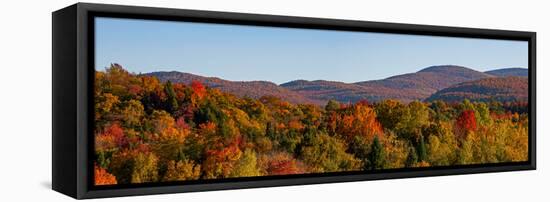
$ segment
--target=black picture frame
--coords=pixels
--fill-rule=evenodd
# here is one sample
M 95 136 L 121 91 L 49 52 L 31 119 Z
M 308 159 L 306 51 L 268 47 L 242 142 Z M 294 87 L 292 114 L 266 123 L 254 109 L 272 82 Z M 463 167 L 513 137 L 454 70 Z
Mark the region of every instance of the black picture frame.
M 52 189 L 77 199 L 202 191 L 310 184 L 433 176 L 526 170 L 536 170 L 536 32 L 529 32 L 436 26 L 344 20 L 220 12 L 98 4 L 78 3 L 52 13 L 52 76 L 52 114 Z M 422 35 L 514 40 L 527 41 L 529 53 L 529 97 L 529 160 L 525 162 L 424 168 L 387 170 L 365 173 L 349 172 L 284 176 L 272 176 L 229 179 L 183 183 L 142 184 L 138 185 L 97 187 L 93 185 L 93 167 L 91 159 L 93 158 L 93 110 L 94 58 L 94 18 L 99 16 L 110 17 L 231 24 L 317 29 L 360 31 Z

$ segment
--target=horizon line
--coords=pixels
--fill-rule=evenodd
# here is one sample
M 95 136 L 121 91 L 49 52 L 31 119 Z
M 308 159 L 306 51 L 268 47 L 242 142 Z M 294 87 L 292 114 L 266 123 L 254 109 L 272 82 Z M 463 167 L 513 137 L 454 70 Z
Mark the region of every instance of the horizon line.
M 485 71 L 479 71 L 469 67 L 465 66 L 452 64 L 436 65 L 428 66 L 420 69 L 414 72 L 409 72 L 395 75 L 383 78 L 367 80 L 358 81 L 354 82 L 348 82 L 332 80 L 319 79 L 311 80 L 301 79 L 297 79 L 286 81 L 282 83 L 277 83 L 273 81 L 261 80 L 234 80 L 226 79 L 215 76 L 209 76 L 196 73 L 189 72 L 185 72 L 174 70 L 168 70 L 145 72 L 131 72 L 127 70 L 127 68 L 119 63 L 110 63 L 111 66 L 117 64 L 130 73 L 136 75 L 140 75 L 156 73 L 168 73 L 172 72 L 192 74 L 193 75 L 208 78 L 214 78 L 232 82 L 269 82 L 277 85 L 278 86 L 288 83 L 298 81 L 304 81 L 311 82 L 318 81 L 337 82 L 347 84 L 355 84 L 363 82 L 375 81 L 387 79 L 401 75 L 417 73 L 421 71 L 429 68 L 438 67 L 449 66 L 460 67 L 475 71 L 482 73 L 485 73 L 497 70 L 512 69 L 523 69 L 527 70 L 530 68 L 521 67 L 515 66 L 517 67 L 512 67 L 498 68 Z M 105 69 L 110 67 L 104 67 L 104 70 L 100 70 L 95 69 L 95 71 L 105 72 Z

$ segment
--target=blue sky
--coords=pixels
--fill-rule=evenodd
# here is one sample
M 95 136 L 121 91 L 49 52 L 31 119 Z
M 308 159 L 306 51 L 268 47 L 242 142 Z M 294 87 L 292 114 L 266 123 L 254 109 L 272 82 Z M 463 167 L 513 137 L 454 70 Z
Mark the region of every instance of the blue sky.
M 520 41 L 493 40 L 394 34 L 355 32 L 231 25 L 108 18 L 96 18 L 96 30 L 95 37 L 96 47 L 95 60 L 96 70 L 103 70 L 112 63 L 118 63 L 131 72 L 140 73 L 159 71 L 181 71 L 206 76 L 212 76 L 234 81 L 266 80 L 279 84 L 297 79 L 314 80 L 327 80 L 353 82 L 381 79 L 400 74 L 415 72 L 429 66 L 451 64 L 464 66 L 480 71 L 511 67 L 528 67 L 528 43 Z

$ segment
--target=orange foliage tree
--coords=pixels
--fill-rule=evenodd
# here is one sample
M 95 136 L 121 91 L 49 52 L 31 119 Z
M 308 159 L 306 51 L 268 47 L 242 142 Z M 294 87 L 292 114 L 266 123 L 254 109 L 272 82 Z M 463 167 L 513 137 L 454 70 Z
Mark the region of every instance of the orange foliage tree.
M 354 137 L 358 135 L 363 137 L 371 141 L 373 140 L 375 136 L 379 136 L 381 139 L 382 131 L 382 125 L 378 122 L 375 110 L 364 102 L 362 103 L 358 103 L 344 108 L 337 122 L 336 132 L 349 142 L 354 139 Z
M 117 184 L 117 181 L 115 176 L 109 173 L 104 169 L 96 165 L 94 167 L 94 181 L 95 185 L 112 185 Z

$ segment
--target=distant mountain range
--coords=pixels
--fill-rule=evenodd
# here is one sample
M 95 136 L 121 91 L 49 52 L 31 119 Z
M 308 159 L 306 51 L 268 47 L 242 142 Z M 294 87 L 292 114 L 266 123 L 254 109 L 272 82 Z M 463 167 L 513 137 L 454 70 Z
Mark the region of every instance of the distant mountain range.
M 386 99 L 395 99 L 405 102 L 416 100 L 430 100 L 441 99 L 445 101 L 456 101 L 466 98 L 483 100 L 489 96 L 494 95 L 505 101 L 522 100 L 527 93 L 527 69 L 515 68 L 498 69 L 486 72 L 481 72 L 464 67 L 452 65 L 430 66 L 417 72 L 393 76 L 385 79 L 366 81 L 354 83 L 347 83 L 334 81 L 318 80 L 313 81 L 297 80 L 278 85 L 274 83 L 265 81 L 229 81 L 214 77 L 207 77 L 174 71 L 170 72 L 156 72 L 144 74 L 150 76 L 154 76 L 161 80 L 188 84 L 195 80 L 201 82 L 207 86 L 240 96 L 245 96 L 256 98 L 266 95 L 272 95 L 293 103 L 311 103 L 321 105 L 332 99 L 342 102 L 355 102 L 366 99 L 371 102 L 375 102 Z M 504 85 L 510 81 L 509 85 Z M 497 85 L 491 87 L 491 84 Z
M 371 101 L 377 101 L 385 99 L 398 99 L 405 102 L 409 102 L 415 100 L 421 100 L 429 96 L 439 90 L 458 83 L 475 80 L 483 78 L 493 77 L 495 76 L 458 66 L 447 65 L 443 66 L 435 66 L 429 67 L 415 73 L 399 75 L 380 80 L 367 81 L 348 84 L 348 83 L 321 81 L 295 81 L 283 84 L 281 86 L 300 93 L 310 98 L 324 100 L 334 99 L 343 102 L 355 102 L 364 99 Z
M 493 75 L 502 77 L 505 76 L 516 76 L 527 77 L 528 75 L 528 69 L 522 68 L 507 68 L 503 69 L 499 69 L 485 72 L 485 73 Z
M 259 98 L 266 95 L 273 95 L 292 103 L 310 103 L 322 105 L 326 103 L 319 100 L 310 99 L 298 93 L 277 85 L 275 83 L 264 81 L 229 81 L 214 77 L 205 77 L 192 74 L 173 71 L 170 72 L 158 72 L 148 73 L 144 75 L 157 77 L 160 81 L 165 82 L 169 80 L 174 83 L 182 83 L 189 84 L 193 81 L 198 81 L 209 87 L 220 89 L 221 91 L 231 93 L 241 97 Z
M 528 99 L 528 77 L 523 77 L 512 76 L 508 77 L 486 78 L 474 81 L 466 82 L 454 85 L 448 88 L 443 89 L 435 93 L 426 99 L 426 101 L 443 100 L 449 102 L 459 102 L 467 98 L 474 101 L 489 101 L 494 100 L 503 102 L 518 101 L 526 102 Z

